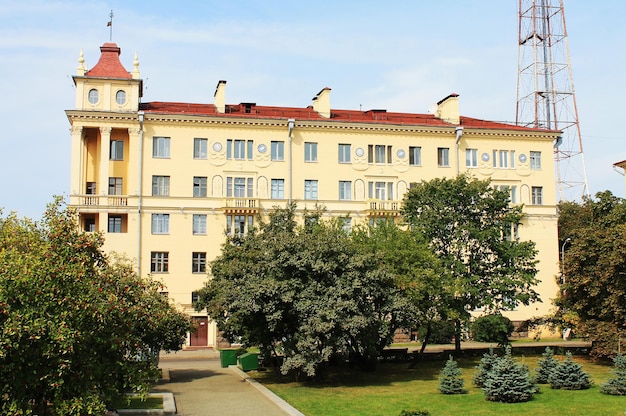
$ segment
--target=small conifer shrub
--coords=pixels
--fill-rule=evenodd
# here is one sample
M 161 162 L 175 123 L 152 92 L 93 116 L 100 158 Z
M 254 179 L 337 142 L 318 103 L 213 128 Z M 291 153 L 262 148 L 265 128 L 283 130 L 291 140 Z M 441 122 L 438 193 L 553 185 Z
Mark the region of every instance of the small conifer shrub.
M 487 379 L 489 371 L 490 371 L 499 358 L 498 355 L 493 352 L 493 348 L 491 345 L 489 348 L 489 353 L 485 353 L 481 359 L 477 367 L 473 377 L 473 384 L 477 387 L 481 388 L 484 387 L 485 380 Z
M 549 382 L 552 389 L 578 390 L 589 389 L 592 384 L 592 380 L 589 374 L 582 370 L 582 366 L 572 360 L 572 356 L 570 352 L 566 352 L 566 360 L 558 364 L 549 377 Z
M 533 396 L 538 390 L 536 385 L 532 379 L 527 367 L 517 362 L 511 355 L 511 347 L 507 346 L 505 355 L 497 360 L 489 372 L 484 384 L 483 390 L 486 400 L 509 403 L 525 402 L 531 400 Z
M 544 352 L 541 357 L 538 361 L 538 367 L 536 370 L 535 378 L 536 383 L 541 384 L 548 384 L 550 376 L 558 365 L 559 361 L 555 359 L 552 351 L 550 347 L 546 347 Z
M 451 354 L 443 369 L 439 378 L 439 391 L 443 394 L 463 394 L 467 392 L 464 388 L 464 381 L 461 377 L 461 370 L 458 366 L 456 361 L 453 358 Z
M 602 384 L 600 387 L 600 392 L 604 394 L 613 395 L 619 395 L 623 396 L 626 395 L 626 357 L 620 354 L 614 357 L 613 362 L 614 362 L 613 371 L 614 377 L 609 378 L 606 383 Z

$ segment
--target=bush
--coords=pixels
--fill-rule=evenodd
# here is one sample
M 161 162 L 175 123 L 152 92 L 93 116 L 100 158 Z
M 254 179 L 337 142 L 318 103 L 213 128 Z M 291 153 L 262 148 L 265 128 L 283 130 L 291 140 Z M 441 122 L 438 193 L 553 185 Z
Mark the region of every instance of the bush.
M 488 377 L 489 372 L 490 372 L 494 365 L 499 359 L 498 355 L 493 352 L 493 347 L 490 346 L 489 353 L 485 353 L 481 359 L 473 378 L 473 382 L 476 387 L 484 388 L 485 382 Z
M 566 352 L 566 360 L 558 364 L 549 377 L 549 382 L 552 389 L 577 390 L 581 390 L 591 388 L 592 382 L 590 375 L 582 370 L 582 366 L 572 360 L 572 356 L 570 352 Z
M 428 340 L 430 344 L 447 344 L 452 343 L 453 338 L 455 333 L 455 328 L 453 323 L 446 321 L 430 321 L 430 328 L 431 332 Z M 427 324 L 419 327 L 418 330 L 418 340 L 423 342 L 428 330 Z
M 476 320 L 471 326 L 472 335 L 474 340 L 480 342 L 494 342 L 502 346 L 509 344 L 509 338 L 514 329 L 512 322 L 507 318 L 499 314 L 492 314 L 477 318 Z
M 613 358 L 614 363 L 613 374 L 616 376 L 606 380 L 608 381 L 600 386 L 600 392 L 604 394 L 613 395 L 619 395 L 623 396 L 626 395 L 626 357 L 622 355 L 618 355 Z
M 458 366 L 456 361 L 453 358 L 451 354 L 444 367 L 439 378 L 439 391 L 444 394 L 463 394 L 467 392 L 464 388 L 464 381 L 461 377 L 461 370 Z
M 542 355 L 542 358 L 538 360 L 538 367 L 536 371 L 536 382 L 540 384 L 548 384 L 551 375 L 559 364 L 559 361 L 554 358 L 553 353 L 550 347 L 546 347 L 545 351 Z
M 531 378 L 527 367 L 517 362 L 511 356 L 511 349 L 508 345 L 504 356 L 497 360 L 484 383 L 483 391 L 487 400 L 509 403 L 525 402 L 531 400 L 533 396 L 538 390 L 536 385 Z

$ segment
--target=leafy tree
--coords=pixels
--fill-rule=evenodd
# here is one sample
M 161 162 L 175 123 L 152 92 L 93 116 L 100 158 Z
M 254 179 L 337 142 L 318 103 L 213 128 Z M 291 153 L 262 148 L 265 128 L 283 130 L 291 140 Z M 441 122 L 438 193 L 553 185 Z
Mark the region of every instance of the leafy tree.
M 473 377 L 473 384 L 477 387 L 483 388 L 491 370 L 499 359 L 498 355 L 494 353 L 493 347 L 491 345 L 489 348 L 489 352 L 484 354 L 479 363 L 477 367 Z
M 464 381 L 461 377 L 461 370 L 458 366 L 452 355 L 450 355 L 439 377 L 439 391 L 443 394 L 463 394 L 468 391 L 464 388 Z
M 402 213 L 408 223 L 426 238 L 434 252 L 438 255 L 445 269 L 451 272 L 454 279 L 453 289 L 454 296 L 450 303 L 457 324 L 456 349 L 460 351 L 461 323 L 469 318 L 469 311 L 482 307 L 492 311 L 511 309 L 520 304 L 527 305 L 540 299 L 534 288 L 537 283 L 536 254 L 535 243 L 530 241 L 517 241 L 511 237 L 512 227 L 519 225 L 523 217 L 522 206 L 510 204 L 508 192 L 493 188 L 488 180 L 475 180 L 465 174 L 452 179 L 440 178 L 422 182 L 412 189 L 405 195 Z
M 509 403 L 516 403 L 529 401 L 538 390 L 536 385 L 531 378 L 527 367 L 517 362 L 511 355 L 511 347 L 507 345 L 505 355 L 496 361 L 488 375 L 484 383 L 483 391 L 486 399 L 490 401 L 495 401 Z
M 509 345 L 509 338 L 514 329 L 512 322 L 506 317 L 498 313 L 495 314 L 485 315 L 478 318 L 472 323 L 471 328 L 473 339 L 479 342 L 495 342 L 502 346 Z
M 626 330 L 626 200 L 614 196 L 610 191 L 596 193 L 595 198 L 583 198 L 582 203 L 566 202 L 559 204 L 559 237 L 564 259 L 561 295 L 557 302 L 560 307 L 561 316 L 574 314 L 579 322 L 575 332 L 593 340 L 594 355 L 611 356 L 617 351 L 617 340 Z
M 382 349 L 391 342 L 395 329 L 406 325 L 405 313 L 412 308 L 398 289 L 393 275 L 380 267 L 377 257 L 362 250 L 341 228 L 336 221 L 322 221 L 321 212 L 305 213 L 304 225 L 296 225 L 294 203 L 284 208 L 276 208 L 269 216 L 269 222 L 259 221 L 259 228 L 244 235 L 229 237 L 220 256 L 211 263 L 212 278 L 200 292 L 200 301 L 195 307 L 205 308 L 230 339 L 241 336 L 245 343 L 259 346 L 267 356 L 284 356 L 280 372 L 311 377 L 318 375 L 328 361 L 334 354 L 344 354 L 363 368 L 370 368 L 375 364 Z
M 560 362 L 555 359 L 552 351 L 550 347 L 546 347 L 545 351 L 542 356 L 538 361 L 538 366 L 535 377 L 538 384 L 548 384 L 551 375 Z
M 611 395 L 618 395 L 622 396 L 626 395 L 626 356 L 619 354 L 613 358 L 614 366 L 613 371 L 614 377 L 609 378 L 606 383 L 602 384 L 600 388 L 601 393 Z
M 454 324 L 448 321 L 436 320 L 428 321 L 423 325 L 418 328 L 418 340 L 435 344 L 448 344 L 452 342 L 454 338 L 455 332 Z
M 429 342 L 434 331 L 440 328 L 444 324 L 438 325 L 441 321 L 446 319 L 449 313 L 448 304 L 452 296 L 451 290 L 452 283 L 450 274 L 445 272 L 436 256 L 429 249 L 427 244 L 419 234 L 410 229 L 403 229 L 391 221 L 379 221 L 373 226 L 356 227 L 352 234 L 353 240 L 365 250 L 378 257 L 380 266 L 394 275 L 397 286 L 412 305 L 409 317 L 413 327 L 419 327 L 420 339 L 422 341 L 421 354 Z
M 101 252 L 102 236 L 96 233 L 85 233 L 78 230 L 76 213 L 64 207 L 59 198 L 47 208 L 41 222 L 17 218 L 15 214 L 0 218 L 0 362 L 1 414 L 78 415 L 102 414 L 108 401 L 129 390 L 146 392 L 159 372 L 154 356 L 161 350 L 180 350 L 190 326 L 188 317 L 174 309 L 159 292 L 161 285 L 151 280 L 139 278 L 128 263 L 113 261 Z
M 571 353 L 567 351 L 566 356 L 566 360 L 558 364 L 549 377 L 549 382 L 552 389 L 577 390 L 581 390 L 590 388 L 592 384 L 591 376 L 588 373 L 584 372 L 581 365 L 573 361 Z

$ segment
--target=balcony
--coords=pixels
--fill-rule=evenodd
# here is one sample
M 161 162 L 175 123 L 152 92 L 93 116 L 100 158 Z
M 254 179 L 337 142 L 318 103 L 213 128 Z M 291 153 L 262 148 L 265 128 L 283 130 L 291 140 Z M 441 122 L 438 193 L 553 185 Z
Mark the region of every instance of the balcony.
M 85 208 L 92 207 L 125 207 L 129 206 L 129 196 L 125 195 L 103 195 L 84 194 L 80 195 L 71 195 L 71 205 L 77 206 Z
M 368 209 L 367 213 L 369 217 L 392 216 L 400 216 L 401 201 L 383 200 L 368 200 Z
M 224 203 L 223 210 L 227 213 L 257 214 L 259 207 L 259 200 L 256 198 L 225 198 Z

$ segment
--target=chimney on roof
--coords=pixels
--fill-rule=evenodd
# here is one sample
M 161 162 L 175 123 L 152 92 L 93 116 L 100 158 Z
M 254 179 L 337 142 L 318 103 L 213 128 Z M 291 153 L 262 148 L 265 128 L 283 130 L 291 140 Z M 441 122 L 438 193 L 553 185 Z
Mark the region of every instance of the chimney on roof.
M 226 80 L 220 80 L 217 85 L 214 95 L 214 104 L 216 108 L 217 113 L 221 113 L 221 114 L 225 113 L 225 94 Z
M 458 100 L 459 94 L 453 93 L 438 102 L 437 103 L 437 107 L 435 111 L 434 116 L 448 123 L 455 124 L 460 124 L 460 117 L 458 104 Z
M 330 94 L 331 88 L 326 87 L 320 91 L 313 99 L 313 109 L 322 117 L 327 118 L 331 118 L 330 99 Z

